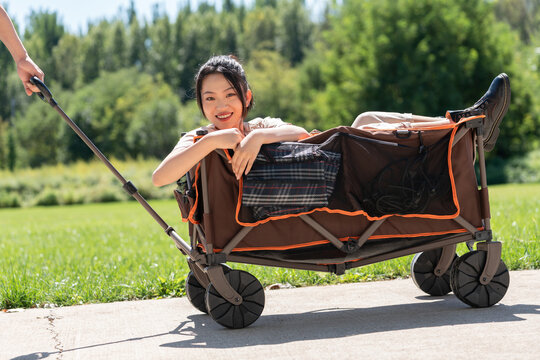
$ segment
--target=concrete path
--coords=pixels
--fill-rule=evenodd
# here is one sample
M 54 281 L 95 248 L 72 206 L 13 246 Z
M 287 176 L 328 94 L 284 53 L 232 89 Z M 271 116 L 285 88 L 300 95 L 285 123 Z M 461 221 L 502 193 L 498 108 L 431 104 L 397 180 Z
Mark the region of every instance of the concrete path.
M 185 298 L 89 305 L 50 309 L 34 309 L 16 312 L 0 313 L 0 359 L 259 359 L 464 359 L 540 359 L 540 271 L 511 272 L 510 288 L 501 303 L 490 308 L 474 309 L 463 304 L 452 294 L 438 298 L 425 296 L 414 285 L 411 279 L 377 282 L 266 291 L 266 306 L 261 318 L 248 328 L 239 330 L 227 330 L 216 323 L 208 316 L 197 312 Z

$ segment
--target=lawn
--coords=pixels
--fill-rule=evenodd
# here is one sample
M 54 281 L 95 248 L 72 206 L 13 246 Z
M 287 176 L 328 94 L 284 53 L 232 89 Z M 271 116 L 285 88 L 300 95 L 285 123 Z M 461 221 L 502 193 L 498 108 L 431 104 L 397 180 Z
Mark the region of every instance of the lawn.
M 188 269 L 185 259 L 168 237 L 140 205 L 134 202 L 9 209 L 0 209 L 0 308 L 55 306 L 184 295 L 184 284 Z M 492 218 L 495 239 L 503 242 L 503 260 L 511 270 L 540 268 L 539 222 L 540 216 L 540 184 L 490 186 Z M 233 264 L 235 268 L 246 269 L 258 278 L 264 286 L 278 282 L 301 286 L 395 278 L 408 276 L 411 256 L 351 270 L 339 277 L 332 274 Z M 186 225 L 180 221 L 176 203 L 168 200 L 150 202 L 159 213 L 184 239 L 188 240 Z M 465 252 L 465 247 L 460 245 L 459 252 Z

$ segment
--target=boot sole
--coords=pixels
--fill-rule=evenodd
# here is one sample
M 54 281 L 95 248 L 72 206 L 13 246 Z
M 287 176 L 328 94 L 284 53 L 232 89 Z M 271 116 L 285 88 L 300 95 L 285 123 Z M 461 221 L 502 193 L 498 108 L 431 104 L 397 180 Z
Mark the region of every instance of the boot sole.
M 504 92 L 503 100 L 502 109 L 493 123 L 490 128 L 488 134 L 486 134 L 484 141 L 484 149 L 489 152 L 493 149 L 498 137 L 499 133 L 500 132 L 498 128 L 501 121 L 507 112 L 509 105 L 511 96 L 509 78 L 505 73 L 503 76 L 504 86 Z

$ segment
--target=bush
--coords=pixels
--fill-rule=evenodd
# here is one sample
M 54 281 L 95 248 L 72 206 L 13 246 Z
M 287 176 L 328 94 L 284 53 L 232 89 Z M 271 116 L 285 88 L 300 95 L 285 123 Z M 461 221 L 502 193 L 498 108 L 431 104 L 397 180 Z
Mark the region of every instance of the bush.
M 107 187 L 99 187 L 101 188 L 94 189 L 91 193 L 89 198 L 89 202 L 96 203 L 101 203 L 121 201 L 125 200 L 125 196 L 123 194 L 120 189 L 114 189 Z
M 535 151 L 531 152 L 524 157 L 520 158 L 515 158 L 509 161 L 505 169 L 506 180 L 511 183 L 523 183 L 540 182 L 540 149 Z
M 17 194 L 5 192 L 3 191 L 4 192 L 0 192 L 0 208 L 14 208 L 21 207 L 21 203 L 20 198 Z
M 60 195 L 60 203 L 63 205 L 68 205 L 83 204 L 85 201 L 85 197 L 82 193 L 69 190 L 64 192 Z
M 50 189 L 44 189 L 37 197 L 35 201 L 35 205 L 38 206 L 55 206 L 60 204 L 57 193 L 54 190 Z

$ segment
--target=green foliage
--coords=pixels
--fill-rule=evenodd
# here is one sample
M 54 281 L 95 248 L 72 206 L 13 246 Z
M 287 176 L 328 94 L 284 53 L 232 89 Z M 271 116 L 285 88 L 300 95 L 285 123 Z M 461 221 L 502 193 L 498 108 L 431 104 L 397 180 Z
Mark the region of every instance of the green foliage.
M 481 96 L 495 75 L 508 69 L 512 62 L 513 39 L 503 27 L 496 24 L 489 5 L 481 1 L 453 1 L 445 0 L 423 1 L 400 0 L 366 1 L 346 1 L 332 21 L 332 28 L 325 33 L 325 46 L 322 54 L 325 58 L 323 72 L 326 88 L 322 99 L 324 103 L 322 118 L 333 117 L 333 121 L 327 125 L 349 124 L 360 112 L 371 110 L 407 112 L 435 116 L 443 115 L 447 109 L 468 107 Z
M 529 44 L 538 33 L 540 24 L 540 1 L 536 0 L 499 0 L 495 2 L 495 13 L 498 19 L 500 19 L 506 22 L 514 29 L 515 29 L 524 43 Z
M 193 78 L 200 64 L 213 54 L 236 54 L 244 64 L 258 101 L 253 116 L 276 116 L 308 128 L 326 129 L 339 125 L 349 125 L 359 112 L 372 110 L 410 112 L 422 115 L 443 116 L 446 110 L 468 107 L 481 96 L 494 76 L 503 71 L 510 75 L 513 95 L 510 109 L 502 124 L 498 144 L 488 158 L 511 159 L 540 147 L 540 78 L 540 58 L 536 50 L 540 45 L 540 4 L 538 0 L 370 0 L 326 1 L 325 12 L 317 20 L 303 0 L 260 0 L 247 5 L 227 0 L 219 10 L 212 2 L 201 2 L 196 8 L 183 1 L 175 17 L 170 17 L 156 4 L 151 21 L 139 18 L 133 4 L 122 14 L 90 23 L 87 33 L 69 34 L 56 13 L 48 11 L 31 11 L 23 40 L 32 58 L 45 70 L 47 83 L 67 112 L 106 154 L 122 158 L 141 155 L 163 157 L 178 138 L 179 133 L 201 123 L 201 116 L 193 102 Z M 23 93 L 10 53 L 0 45 L 0 66 L 6 74 L 0 77 L 0 168 L 37 166 L 90 158 L 92 154 L 49 108 Z M 9 119 L 15 126 L 8 131 L 6 125 Z
M 58 132 L 61 119 L 50 107 L 46 106 L 42 101 L 31 103 L 25 113 L 19 113 L 15 120 L 14 126 L 17 137 L 18 144 L 17 149 L 17 160 L 21 165 L 35 167 L 57 163 L 57 152 L 59 148 Z
M 304 5 L 302 0 L 291 0 L 284 3 L 280 8 L 281 14 L 279 17 L 277 47 L 283 56 L 290 61 L 293 66 L 301 63 L 304 58 L 305 50 L 311 48 L 311 40 L 310 36 L 313 30 L 314 25 L 310 23 L 308 11 Z
M 511 159 L 505 167 L 506 182 L 513 183 L 540 183 L 540 150 L 536 150 L 528 153 L 527 156 Z
M 74 121 L 87 135 L 105 155 L 121 158 L 128 156 L 135 157 L 139 155 L 162 157 L 170 150 L 178 138 L 179 126 L 176 115 L 180 108 L 179 102 L 170 89 L 160 78 L 154 79 L 148 74 L 138 72 L 135 68 L 119 70 L 114 73 L 104 73 L 95 81 L 81 88 L 68 99 L 66 111 Z M 80 159 L 88 159 L 94 155 L 71 129 L 63 125 L 60 132 L 59 159 L 65 162 Z M 56 113 L 55 119 L 58 123 L 61 120 Z
M 74 89 L 81 75 L 81 69 L 79 65 L 82 60 L 81 58 L 82 42 L 81 38 L 70 34 L 65 34 L 60 40 L 57 46 L 54 47 L 52 51 L 52 60 L 56 69 L 62 69 L 53 75 L 59 86 L 60 86 L 64 89 Z
M 61 23 L 56 12 L 43 11 L 37 12 L 32 10 L 29 16 L 29 20 L 24 34 L 25 46 L 27 50 L 32 56 L 35 62 L 39 64 L 40 68 L 46 73 L 56 73 L 64 70 L 61 68 L 56 68 L 54 62 L 52 55 L 53 50 L 65 33 L 64 27 Z
M 19 195 L 15 193 L 11 193 L 6 191 L 0 191 L 0 208 L 16 208 L 21 206 Z
M 258 51 L 252 53 L 252 59 L 246 69 L 248 76 L 248 80 L 253 90 L 255 105 L 249 117 L 261 117 L 270 116 L 282 118 L 286 121 L 292 123 L 300 124 L 295 118 L 297 111 L 298 102 L 296 96 L 298 90 L 297 71 L 289 65 L 288 61 L 275 52 L 269 51 Z M 289 117 L 282 115 L 287 113 Z

